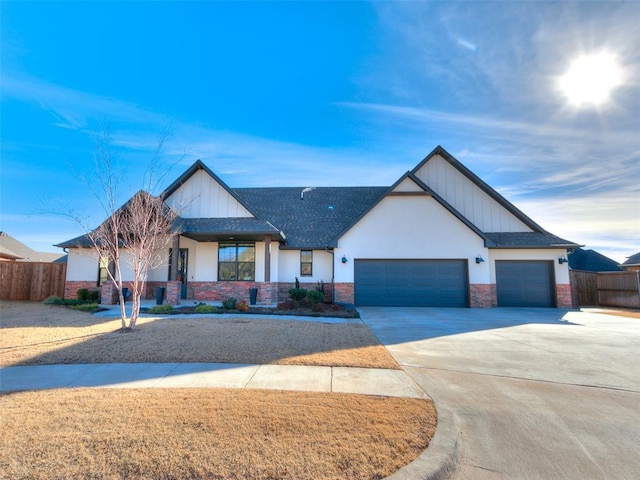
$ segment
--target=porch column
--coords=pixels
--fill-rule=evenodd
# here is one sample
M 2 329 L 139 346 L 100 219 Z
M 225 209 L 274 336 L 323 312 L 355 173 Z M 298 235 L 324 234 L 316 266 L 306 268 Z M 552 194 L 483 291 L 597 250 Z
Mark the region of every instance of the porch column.
M 171 262 L 170 281 L 177 281 L 178 267 L 179 251 L 180 235 L 178 234 L 174 234 L 173 237 L 171 257 Z
M 271 236 L 269 235 L 265 235 L 265 263 L 264 282 L 270 282 L 270 270 L 271 256 L 270 252 Z

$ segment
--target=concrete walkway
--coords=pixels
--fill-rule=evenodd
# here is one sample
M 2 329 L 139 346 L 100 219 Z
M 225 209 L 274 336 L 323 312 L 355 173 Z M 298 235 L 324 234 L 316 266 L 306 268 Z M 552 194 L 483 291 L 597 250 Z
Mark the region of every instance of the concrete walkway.
M 332 392 L 412 398 L 427 398 L 426 394 L 401 370 L 342 367 L 205 363 L 144 363 L 118 364 L 88 364 L 25 366 L 7 367 L 0 369 L 0 391 L 11 391 L 87 387 L 136 388 L 190 388 L 194 387 L 271 389 L 301 391 Z

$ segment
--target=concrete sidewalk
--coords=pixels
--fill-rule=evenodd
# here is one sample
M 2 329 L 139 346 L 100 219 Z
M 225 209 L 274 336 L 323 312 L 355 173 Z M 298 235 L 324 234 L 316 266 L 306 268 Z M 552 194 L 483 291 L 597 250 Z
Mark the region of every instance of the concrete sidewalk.
M 7 367 L 0 369 L 0 391 L 12 391 L 88 387 L 135 388 L 184 388 L 197 387 L 269 389 L 360 394 L 412 398 L 427 398 L 426 394 L 401 370 L 342 367 L 207 363 L 141 363 L 129 364 L 118 363 L 110 364 L 48 365 Z

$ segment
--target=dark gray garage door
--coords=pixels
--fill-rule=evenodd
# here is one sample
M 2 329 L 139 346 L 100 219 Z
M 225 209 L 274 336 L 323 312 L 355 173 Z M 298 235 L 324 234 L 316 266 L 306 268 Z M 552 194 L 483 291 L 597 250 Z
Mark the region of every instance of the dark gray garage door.
M 354 264 L 355 272 L 355 304 L 361 306 L 425 306 L 468 307 L 468 293 L 467 260 L 404 260 L 356 259 Z
M 553 269 L 553 262 L 549 261 L 496 261 L 496 282 L 498 306 L 539 307 L 555 307 L 555 295 Z

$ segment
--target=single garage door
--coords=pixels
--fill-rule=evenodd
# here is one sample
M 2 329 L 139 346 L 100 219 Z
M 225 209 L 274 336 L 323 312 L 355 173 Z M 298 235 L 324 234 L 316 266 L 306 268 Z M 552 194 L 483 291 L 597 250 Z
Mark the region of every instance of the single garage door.
M 354 264 L 355 304 L 361 306 L 401 306 L 468 307 L 467 260 L 416 260 L 356 259 Z
M 496 261 L 496 278 L 497 300 L 498 306 L 521 307 L 556 307 L 553 268 L 553 262 L 549 261 Z

